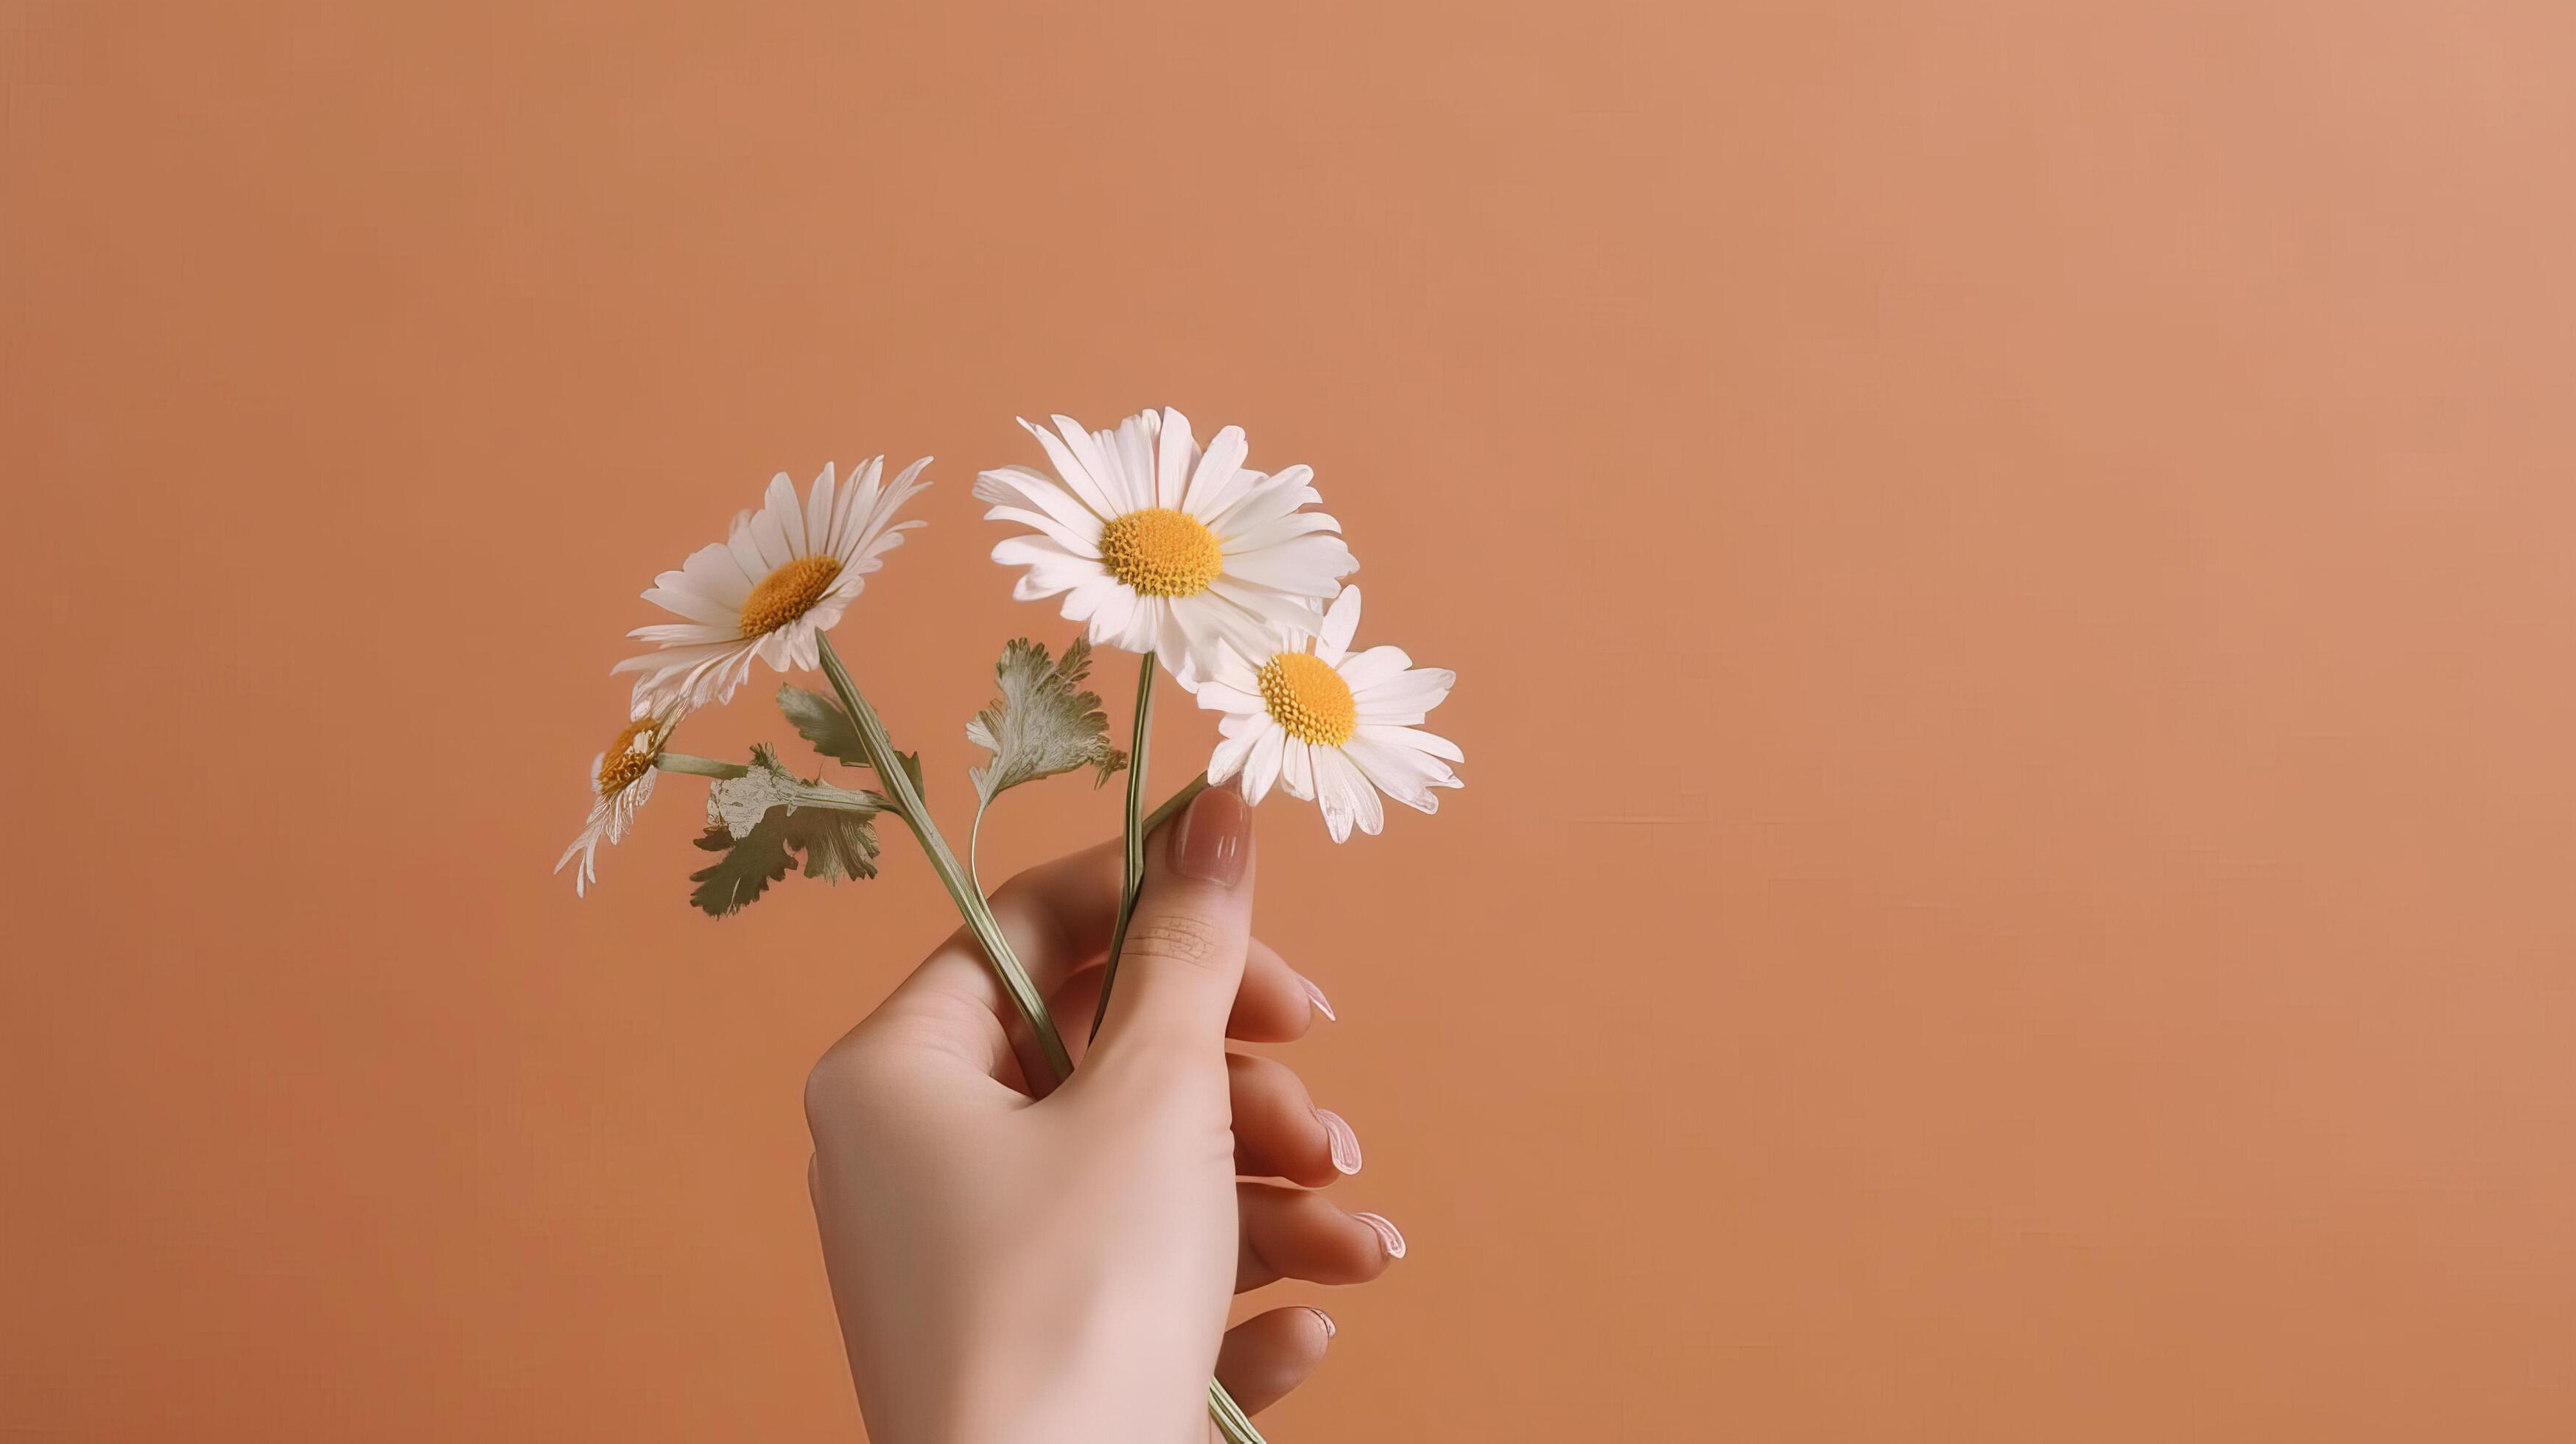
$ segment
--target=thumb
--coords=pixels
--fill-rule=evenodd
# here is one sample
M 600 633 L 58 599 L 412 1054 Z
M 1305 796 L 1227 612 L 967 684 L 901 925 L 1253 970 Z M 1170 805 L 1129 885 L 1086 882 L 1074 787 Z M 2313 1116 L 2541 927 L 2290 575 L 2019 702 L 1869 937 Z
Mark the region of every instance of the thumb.
M 1251 810 L 1234 788 L 1203 790 L 1171 825 L 1148 840 L 1137 907 L 1125 938 L 1119 972 L 1097 1046 L 1107 1056 L 1140 1043 L 1198 1045 L 1222 1052 L 1225 1027 L 1242 978 L 1250 932 L 1254 876 Z

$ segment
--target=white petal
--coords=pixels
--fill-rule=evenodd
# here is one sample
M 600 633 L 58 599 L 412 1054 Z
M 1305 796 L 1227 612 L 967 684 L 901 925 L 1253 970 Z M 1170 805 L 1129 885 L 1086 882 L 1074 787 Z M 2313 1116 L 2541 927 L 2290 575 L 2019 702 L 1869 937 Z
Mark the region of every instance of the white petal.
M 695 644 L 680 646 L 667 646 L 659 650 L 624 659 L 612 666 L 611 675 L 632 671 L 647 672 L 656 677 L 682 672 L 713 656 L 732 651 L 740 642 L 725 642 L 713 644 Z
M 1038 439 L 1066 488 L 1086 506 L 1104 518 L 1116 516 L 1122 511 L 1103 490 L 1101 484 L 1090 475 L 1057 435 L 1022 418 L 1020 424 Z
M 1437 804 L 1420 764 L 1431 761 L 1418 753 L 1386 748 L 1371 739 L 1354 735 L 1341 749 L 1349 761 L 1379 790 L 1405 804 L 1426 812 L 1434 810 Z M 1445 775 L 1447 767 L 1434 763 Z
M 1361 615 L 1361 592 L 1357 585 L 1345 586 L 1326 609 L 1317 639 L 1317 655 L 1328 664 L 1338 668 L 1346 657 Z
M 1356 698 L 1403 673 L 1411 664 L 1409 656 L 1400 648 L 1388 644 L 1367 649 L 1352 656 L 1336 669 L 1345 683 L 1351 688 Z
M 801 508 L 796 490 L 784 472 L 774 475 L 765 495 L 763 506 L 754 521 L 755 535 L 762 543 L 764 552 L 778 564 L 811 554 L 806 546 Z M 780 555 L 774 547 L 784 547 L 784 554 Z
M 765 557 L 759 544 L 754 538 L 752 521 L 747 516 L 738 520 L 728 534 L 727 546 L 736 564 L 754 586 L 784 562 L 772 563 Z
M 1210 442 L 1191 475 L 1180 507 L 1193 517 L 1203 518 L 1216 510 L 1208 504 L 1214 498 L 1231 492 L 1236 474 L 1247 454 L 1245 434 L 1239 426 L 1230 425 L 1221 429 Z
M 1087 623 L 1094 647 L 1114 645 L 1113 634 L 1097 620 L 1098 615 L 1109 602 L 1113 594 L 1125 589 L 1113 578 L 1094 576 L 1083 579 L 1067 590 L 1059 613 L 1068 620 Z
M 1363 722 L 1416 723 L 1445 700 L 1455 685 L 1455 673 L 1446 669 L 1412 669 L 1393 678 L 1353 688 L 1357 714 Z M 1346 668 L 1343 673 L 1346 683 L 1351 675 Z
M 1240 770 L 1259 738 L 1258 731 L 1248 731 L 1243 735 L 1222 740 L 1212 754 L 1207 774 L 1210 785 L 1222 785 Z
M 1333 842 L 1346 841 L 1358 809 L 1355 793 L 1367 786 L 1342 760 L 1336 749 L 1322 749 L 1314 760 L 1316 800 Z
M 673 613 L 709 626 L 729 626 L 739 621 L 739 604 L 727 608 L 689 588 L 682 573 L 665 572 L 657 580 L 657 585 L 641 594 L 643 599 Z
M 805 510 L 806 534 L 812 550 L 818 552 L 829 552 L 832 534 L 833 504 L 836 491 L 835 466 L 827 462 L 810 491 Z
M 1306 800 L 1314 799 L 1314 774 L 1316 746 L 1292 739 L 1286 744 L 1280 787 L 1291 797 Z
M 1256 485 L 1247 488 L 1214 518 L 1202 519 L 1222 537 L 1276 520 L 1321 499 L 1310 485 L 1311 469 L 1301 465 L 1287 468 Z
M 1238 714 L 1266 712 L 1266 706 L 1258 696 L 1221 682 L 1204 678 L 1198 681 L 1195 694 L 1200 708 Z
M 1350 819 L 1363 832 L 1374 835 L 1382 831 L 1384 816 L 1377 791 L 1343 751 L 1335 748 L 1318 749 L 1317 768 L 1320 789 L 1325 774 L 1334 775 L 1351 813 Z M 1335 840 L 1343 840 L 1348 835 L 1346 831 Z
M 1212 592 L 1192 597 L 1171 599 L 1171 612 L 1178 636 L 1179 652 L 1198 676 L 1213 675 L 1222 665 L 1226 648 L 1247 656 L 1267 657 L 1281 649 L 1282 637 L 1279 629 L 1258 615 Z
M 1176 509 L 1181 508 L 1190 471 L 1198 456 L 1188 419 L 1175 409 L 1167 407 L 1162 411 L 1153 506 Z
M 872 511 L 881 492 L 883 459 L 882 455 L 873 457 L 853 468 L 838 489 L 826 535 L 828 545 L 837 556 L 856 526 Z
M 660 646 L 688 646 L 730 642 L 739 638 L 739 624 L 715 625 L 688 622 L 650 625 L 633 629 L 627 634 L 630 638 L 653 643 Z
M 1102 530 L 1104 520 L 1082 505 L 1074 495 L 1061 486 L 1030 474 L 1012 475 L 987 472 L 977 485 L 978 498 L 997 504 L 995 511 L 987 512 L 987 519 L 1002 519 L 999 508 L 1008 507 L 1044 512 L 1067 530 L 1095 547 Z
M 1160 422 L 1157 412 L 1148 410 L 1121 422 L 1110 449 L 1128 487 L 1128 494 L 1142 505 L 1154 494 L 1152 481 Z
M 1453 763 L 1463 763 L 1463 751 L 1449 739 L 1413 727 L 1364 722 L 1357 728 L 1357 734 L 1385 746 L 1407 748 Z
M 1213 529 L 1217 529 L 1218 521 L 1236 503 L 1271 480 L 1263 472 L 1239 465 L 1233 476 L 1222 485 L 1209 488 L 1205 496 L 1192 494 L 1193 515 Z
M 1247 802 L 1258 804 L 1277 781 L 1281 772 L 1286 734 L 1275 727 L 1261 732 L 1244 765 L 1243 793 Z
M 1101 555 L 1098 547 L 1099 525 L 1094 518 L 1088 536 L 1062 523 L 1050 515 L 1022 507 L 996 506 L 987 511 L 985 520 L 1033 527 L 1067 550 L 1081 556 L 1096 559 Z
M 1113 465 L 1099 439 L 1073 419 L 1062 415 L 1056 415 L 1051 418 L 1073 456 L 1113 505 L 1121 504 L 1131 494 L 1118 468 Z M 1131 510 L 1132 506 L 1121 506 L 1120 510 Z
M 1228 556 L 1258 551 L 1286 543 L 1298 537 L 1318 532 L 1338 532 L 1338 522 L 1329 515 L 1313 512 L 1298 512 L 1225 537 L 1221 541 L 1221 551 Z
M 1131 588 L 1104 577 L 1105 586 L 1089 612 L 1095 631 L 1111 634 L 1120 634 L 1130 628 L 1141 599 Z
M 1225 575 L 1320 601 L 1335 595 L 1340 578 L 1357 569 L 1356 560 L 1337 535 L 1316 534 L 1254 552 L 1226 556 L 1223 563 Z
M 680 575 L 689 589 L 737 613 L 750 594 L 755 578 L 747 577 L 732 549 L 724 543 L 713 543 L 694 552 L 685 560 Z M 667 580 L 656 578 L 662 585 L 671 585 Z
M 1018 536 L 997 543 L 991 554 L 994 561 L 1006 566 L 1027 566 L 1029 570 L 1013 593 L 1021 600 L 1029 600 L 1063 591 L 1088 580 L 1106 576 L 1098 560 L 1077 557 L 1050 540 L 1036 536 Z

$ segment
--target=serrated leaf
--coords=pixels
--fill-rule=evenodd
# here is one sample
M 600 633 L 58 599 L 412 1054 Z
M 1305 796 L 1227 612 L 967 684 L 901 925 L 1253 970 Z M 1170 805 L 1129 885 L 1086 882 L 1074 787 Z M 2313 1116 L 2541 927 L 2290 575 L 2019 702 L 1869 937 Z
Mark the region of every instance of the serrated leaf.
M 823 755 L 850 766 L 865 767 L 869 765 L 856 727 L 833 699 L 789 684 L 781 684 L 776 703 L 793 728 Z
M 756 745 L 746 776 L 718 781 L 709 790 L 709 825 L 695 845 L 724 856 L 692 877 L 692 903 L 711 916 L 723 917 L 755 901 L 802 859 L 803 874 L 831 883 L 875 877 L 879 843 L 872 823 L 876 808 L 858 804 L 866 796 L 792 777 L 779 763 L 772 748 Z
M 793 728 L 823 755 L 852 767 L 870 767 L 857 728 L 834 699 L 784 683 L 777 694 L 777 704 Z M 918 753 L 895 753 L 918 795 L 927 797 Z
M 1045 646 L 1025 638 L 1008 643 L 995 667 L 1000 695 L 966 725 L 967 740 L 993 754 L 990 766 L 969 770 L 982 806 L 1013 786 L 1086 767 L 1094 768 L 1097 787 L 1126 764 L 1125 753 L 1109 744 L 1107 720 L 1098 694 L 1078 688 L 1090 669 L 1090 645 L 1084 638 L 1069 644 L 1061 660 L 1051 659 Z

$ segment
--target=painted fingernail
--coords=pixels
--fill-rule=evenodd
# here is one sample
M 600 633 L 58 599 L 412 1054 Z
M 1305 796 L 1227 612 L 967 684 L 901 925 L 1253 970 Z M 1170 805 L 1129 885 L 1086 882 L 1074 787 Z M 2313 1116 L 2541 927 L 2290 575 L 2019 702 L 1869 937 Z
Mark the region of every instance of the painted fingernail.
M 1362 1169 L 1362 1154 L 1359 1142 L 1354 1131 L 1342 1117 L 1330 1110 L 1318 1108 L 1314 1111 L 1326 1130 L 1331 1161 L 1336 1170 L 1345 1175 L 1354 1175 Z
M 1298 974 L 1298 981 L 1315 1011 L 1320 1013 L 1330 1021 L 1337 1021 L 1337 1016 L 1329 1000 L 1320 988 L 1311 980 Z
M 1402 1259 L 1406 1254 L 1407 1245 L 1403 1236 L 1393 1223 L 1382 1216 L 1371 1212 L 1360 1212 L 1353 1216 L 1376 1232 L 1388 1257 L 1392 1259 Z
M 1329 1340 L 1337 1335 L 1337 1325 L 1331 1316 L 1322 1309 L 1309 1306 L 1308 1311 L 1314 1315 L 1322 1328 L 1325 1336 Z
M 1171 864 L 1177 873 L 1226 886 L 1240 882 L 1246 861 L 1250 819 L 1248 806 L 1236 791 L 1229 787 L 1204 790 L 1184 813 L 1171 846 Z

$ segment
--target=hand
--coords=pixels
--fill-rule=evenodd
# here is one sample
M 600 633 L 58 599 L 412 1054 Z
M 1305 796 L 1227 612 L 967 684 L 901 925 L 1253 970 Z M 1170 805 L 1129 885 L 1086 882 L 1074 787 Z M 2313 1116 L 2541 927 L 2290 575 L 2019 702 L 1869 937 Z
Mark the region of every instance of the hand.
M 968 934 L 954 935 L 814 1067 L 806 1096 L 816 1154 L 809 1174 L 827 1266 L 862 1411 L 874 1444 L 1204 1444 L 1210 1375 L 1255 1411 L 1302 1382 L 1320 1360 L 1334 1325 L 1319 1309 L 1281 1307 L 1225 1330 L 1229 1296 L 1285 1277 L 1343 1285 L 1375 1279 L 1404 1245 L 1384 1219 L 1345 1213 L 1313 1191 L 1360 1167 L 1358 1143 L 1341 1119 L 1315 1108 L 1297 1075 L 1279 1062 L 1226 1052 L 1225 1041 L 1288 1042 L 1304 1034 L 1321 995 L 1249 933 L 1255 867 L 1250 810 L 1232 789 L 1211 789 L 1146 843 L 1147 870 L 1109 1011 L 1088 1058 L 1081 1054 L 1120 888 L 1120 849 L 1112 843 L 1017 876 L 993 896 L 993 910 L 1079 1059 L 1071 1080 L 1050 1092 L 1046 1066 Z M 1237 1178 L 1289 1179 L 1295 1188 Z

